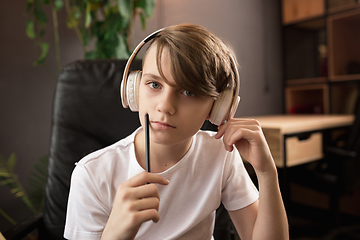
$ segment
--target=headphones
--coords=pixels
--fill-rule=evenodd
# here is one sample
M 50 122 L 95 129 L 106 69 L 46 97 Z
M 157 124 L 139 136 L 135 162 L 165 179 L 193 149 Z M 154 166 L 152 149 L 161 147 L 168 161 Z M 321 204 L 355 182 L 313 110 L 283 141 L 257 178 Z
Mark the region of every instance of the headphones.
M 125 67 L 121 84 L 120 88 L 121 98 L 122 104 L 124 108 L 130 108 L 130 110 L 135 112 L 138 111 L 139 103 L 139 88 L 142 72 L 140 71 L 130 71 L 131 65 L 134 59 L 144 44 L 155 38 L 157 34 L 164 30 L 164 28 L 158 30 L 154 32 L 148 36 L 138 44 L 129 58 L 127 62 Z M 239 72 L 236 63 L 235 59 L 231 55 L 231 59 L 235 69 L 236 78 L 235 89 L 228 87 L 223 91 L 220 94 L 219 98 L 214 102 L 210 115 L 209 121 L 214 124 L 219 126 L 227 120 L 233 117 L 240 101 L 239 93 L 240 87 L 240 81 Z

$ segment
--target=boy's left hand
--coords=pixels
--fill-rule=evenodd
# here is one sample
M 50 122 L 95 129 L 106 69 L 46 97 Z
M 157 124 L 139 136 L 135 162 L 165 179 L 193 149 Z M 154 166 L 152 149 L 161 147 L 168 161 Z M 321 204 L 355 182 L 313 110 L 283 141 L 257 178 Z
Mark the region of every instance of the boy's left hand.
M 217 139 L 223 138 L 224 145 L 226 150 L 231 152 L 234 144 L 242 157 L 250 163 L 257 172 L 262 173 L 266 172 L 271 171 L 275 168 L 275 164 L 273 160 L 272 156 L 259 122 L 253 119 L 236 119 L 234 118 L 229 120 L 218 128 L 218 132 L 215 136 L 216 140 Z

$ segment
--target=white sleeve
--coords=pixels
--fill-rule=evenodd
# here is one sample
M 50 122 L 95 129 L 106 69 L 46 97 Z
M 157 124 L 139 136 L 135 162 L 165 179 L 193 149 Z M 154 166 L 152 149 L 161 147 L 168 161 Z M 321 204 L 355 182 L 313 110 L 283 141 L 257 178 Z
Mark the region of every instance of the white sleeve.
M 223 180 L 222 197 L 222 201 L 225 207 L 229 211 L 234 211 L 245 207 L 256 201 L 260 197 L 257 189 L 253 183 L 245 168 L 242 160 L 239 153 L 235 147 L 232 152 L 227 154 L 225 164 Z
M 87 171 L 85 166 L 81 164 L 77 164 L 72 174 L 70 191 L 69 195 L 68 204 L 64 237 L 67 239 L 82 239 L 91 240 L 100 239 L 103 230 L 107 222 L 110 212 L 111 211 L 104 206 L 99 198 L 99 193 L 96 187 L 96 183 L 93 182 Z

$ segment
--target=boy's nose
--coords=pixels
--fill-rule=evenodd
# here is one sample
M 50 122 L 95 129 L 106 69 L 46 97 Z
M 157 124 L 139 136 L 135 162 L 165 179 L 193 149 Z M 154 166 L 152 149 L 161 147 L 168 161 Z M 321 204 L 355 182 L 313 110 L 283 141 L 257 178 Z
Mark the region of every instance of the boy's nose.
M 160 113 L 161 112 L 168 114 L 174 114 L 176 111 L 176 98 L 175 93 L 174 93 L 171 91 L 164 91 L 161 98 L 159 100 L 157 109 Z

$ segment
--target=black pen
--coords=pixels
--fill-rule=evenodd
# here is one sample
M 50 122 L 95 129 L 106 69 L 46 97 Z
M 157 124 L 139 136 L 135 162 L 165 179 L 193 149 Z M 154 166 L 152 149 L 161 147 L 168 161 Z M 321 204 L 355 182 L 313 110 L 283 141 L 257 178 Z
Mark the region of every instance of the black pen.
M 149 130 L 149 116 L 147 112 L 145 115 L 145 137 L 146 153 L 146 170 L 147 172 L 151 172 L 150 167 L 150 147 Z

